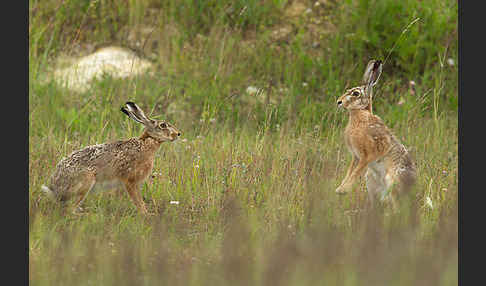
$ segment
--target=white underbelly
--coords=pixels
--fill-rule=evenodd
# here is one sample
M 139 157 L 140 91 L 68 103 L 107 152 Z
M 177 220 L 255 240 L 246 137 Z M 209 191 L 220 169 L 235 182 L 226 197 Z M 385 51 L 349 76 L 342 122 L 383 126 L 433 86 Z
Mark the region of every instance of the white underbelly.
M 386 170 L 385 165 L 383 160 L 376 160 L 378 161 L 370 162 L 368 166 L 368 167 L 377 177 L 384 178 L 386 173 Z
M 92 192 L 99 193 L 116 189 L 124 188 L 123 183 L 117 179 L 111 179 L 113 180 L 98 181 L 96 182 L 91 191 Z

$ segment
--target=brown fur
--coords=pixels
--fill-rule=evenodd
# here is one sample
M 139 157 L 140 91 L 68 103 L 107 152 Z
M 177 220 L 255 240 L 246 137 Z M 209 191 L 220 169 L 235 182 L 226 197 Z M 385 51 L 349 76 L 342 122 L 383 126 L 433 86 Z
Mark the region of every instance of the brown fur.
M 337 100 L 339 106 L 348 110 L 349 114 L 349 121 L 344 132 L 344 140 L 346 145 L 352 156 L 352 160 L 344 179 L 340 185 L 336 190 L 337 193 L 346 193 L 356 181 L 361 176 L 366 172 L 366 181 L 370 202 L 373 203 L 378 194 L 383 200 L 390 189 L 396 185 L 400 194 L 406 192 L 414 185 L 416 178 L 416 169 L 407 150 L 392 133 L 379 117 L 371 113 L 371 98 L 365 91 L 365 86 L 350 88 L 341 96 Z M 392 196 L 392 204 L 395 200 Z
M 138 187 L 151 174 L 156 153 L 164 141 L 174 141 L 181 133 L 168 122 L 145 119 L 147 125 L 141 137 L 90 146 L 74 152 L 59 162 L 52 176 L 48 188 L 44 186 L 43 190 L 51 193 L 63 202 L 77 196 L 75 211 L 92 188 L 98 183 L 113 182 L 118 186 L 124 187 L 133 202 L 141 213 L 148 213 L 138 191 Z M 166 128 L 160 128 L 162 122 Z

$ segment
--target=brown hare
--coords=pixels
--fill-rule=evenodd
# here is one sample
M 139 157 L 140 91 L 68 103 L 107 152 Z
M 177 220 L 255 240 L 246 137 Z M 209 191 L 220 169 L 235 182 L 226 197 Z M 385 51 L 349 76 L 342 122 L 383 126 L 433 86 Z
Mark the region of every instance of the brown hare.
M 77 197 L 73 212 L 77 211 L 79 206 L 93 187 L 103 188 L 109 185 L 124 188 L 139 211 L 144 214 L 148 214 L 138 189 L 141 184 L 151 173 L 153 166 L 155 154 L 163 142 L 176 140 L 181 134 L 177 128 L 168 122 L 150 119 L 144 113 L 134 102 L 127 102 L 121 111 L 137 122 L 145 126 L 143 133 L 140 137 L 108 143 L 89 146 L 74 152 L 68 157 L 63 159 L 58 163 L 48 186 L 43 185 L 41 189 L 52 198 L 65 202 L 73 197 Z
M 377 196 L 383 201 L 392 188 L 397 190 L 399 194 L 406 193 L 414 184 L 416 180 L 416 168 L 407 150 L 392 133 L 380 118 L 372 113 L 372 89 L 379 79 L 383 64 L 378 60 L 370 60 L 363 76 L 363 85 L 349 89 L 337 100 L 338 106 L 348 110 L 349 114 L 349 121 L 344 132 L 344 141 L 352 156 L 351 163 L 340 186 L 336 189 L 336 193 L 343 194 L 349 191 L 358 178 L 366 171 L 366 183 L 369 200 L 372 206 Z M 392 205 L 396 210 L 395 194 L 391 194 Z

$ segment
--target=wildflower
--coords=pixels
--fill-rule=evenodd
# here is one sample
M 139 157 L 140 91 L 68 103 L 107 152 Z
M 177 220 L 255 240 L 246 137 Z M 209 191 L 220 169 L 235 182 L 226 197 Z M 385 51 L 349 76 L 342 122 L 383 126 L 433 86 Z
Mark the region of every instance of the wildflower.
M 447 64 L 452 67 L 453 65 L 454 67 L 455 63 L 453 59 L 452 58 L 448 58 L 447 60 Z
M 281 93 L 285 93 L 288 92 L 288 88 L 279 88 L 279 90 L 277 90 Z
M 416 83 L 412 80 L 413 81 L 409 81 L 409 91 L 412 96 L 413 96 L 416 94 L 416 90 L 415 87 Z
M 260 90 L 256 87 L 252 86 L 248 86 L 246 90 L 247 93 L 251 95 L 255 94 Z

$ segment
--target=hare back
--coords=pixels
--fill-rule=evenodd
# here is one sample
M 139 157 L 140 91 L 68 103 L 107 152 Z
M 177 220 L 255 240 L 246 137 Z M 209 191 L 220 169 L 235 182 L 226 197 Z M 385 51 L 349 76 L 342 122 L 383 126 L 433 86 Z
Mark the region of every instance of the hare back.
M 392 158 L 394 170 L 398 180 L 400 181 L 401 189 L 403 191 L 408 191 L 416 182 L 417 174 L 417 170 L 415 164 L 412 159 L 410 154 L 403 144 L 397 143 L 394 147 L 390 153 L 390 157 Z
M 394 136 L 393 138 L 390 150 L 384 158 L 386 163 L 387 174 L 393 181 L 393 183 L 399 183 L 399 189 L 403 190 L 407 190 L 415 184 L 416 178 L 416 167 L 408 151 L 405 146 L 398 141 Z
M 94 175 L 97 183 L 114 181 L 122 178 L 125 180 L 136 182 L 145 179 L 152 169 L 155 152 L 158 146 L 153 146 L 152 142 L 147 142 L 150 138 L 143 140 L 136 138 L 126 140 L 88 146 L 84 148 L 73 152 L 67 158 L 63 158 L 56 166 L 56 170 L 51 178 L 51 189 L 69 189 L 78 179 L 83 177 L 87 173 Z
M 124 166 L 128 168 L 131 163 L 153 159 L 156 149 L 146 145 L 144 141 L 148 141 L 152 139 L 142 140 L 138 138 L 133 138 L 126 140 L 88 146 L 80 150 L 74 151 L 68 158 L 64 158 L 57 166 L 74 171 L 81 169 L 90 168 L 98 172 L 102 169 L 112 169 L 114 170 Z
M 415 174 L 416 168 L 410 154 L 405 146 L 399 142 L 399 140 L 393 135 L 391 143 L 391 147 L 386 157 L 391 169 L 392 167 L 398 176 L 405 171 L 410 171 Z

